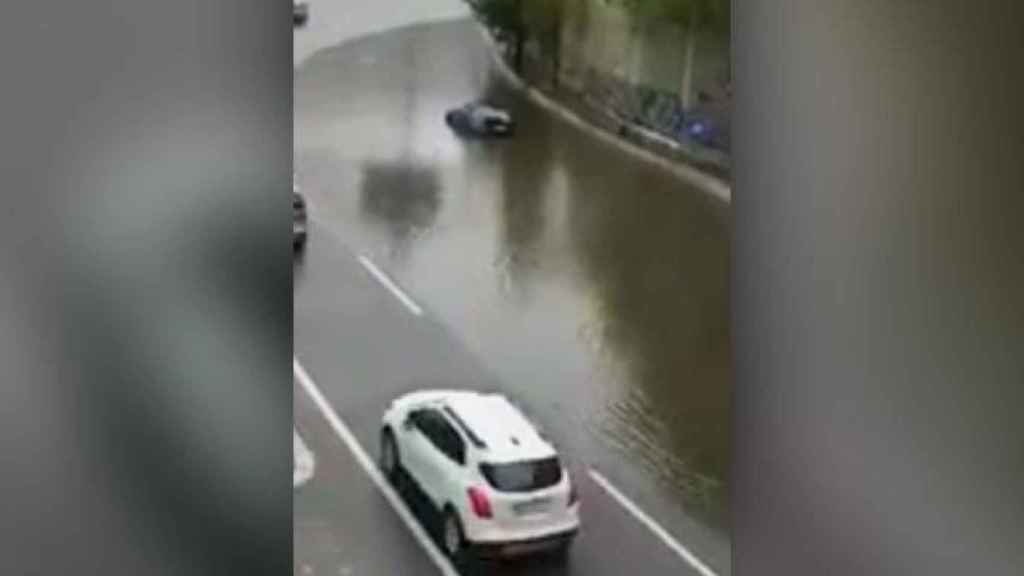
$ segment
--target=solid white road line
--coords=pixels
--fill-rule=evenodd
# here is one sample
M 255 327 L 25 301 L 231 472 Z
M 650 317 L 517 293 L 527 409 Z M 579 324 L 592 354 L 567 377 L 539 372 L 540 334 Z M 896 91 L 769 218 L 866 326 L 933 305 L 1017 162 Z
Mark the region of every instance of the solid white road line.
M 662 527 L 613 485 L 601 474 L 592 468 L 587 471 L 591 478 L 607 493 L 673 551 L 703 576 L 717 576 L 714 571 L 705 564 L 684 546 L 677 541 Z
M 366 256 L 360 255 L 358 258 L 360 262 L 374 278 L 392 293 L 409 311 L 418 316 L 422 315 L 422 309 L 407 295 L 382 271 Z
M 440 551 L 415 518 L 395 491 L 385 479 L 371 458 L 362 447 L 353 434 L 336 413 L 312 380 L 300 364 L 297 358 L 293 358 L 293 371 L 300 384 L 317 406 L 342 441 L 348 448 L 364 470 L 402 520 L 425 551 L 444 576 L 458 576 L 457 572 L 448 560 Z
M 307 482 L 313 477 L 315 470 L 315 460 L 313 454 L 309 449 L 296 430 L 293 430 L 294 441 L 293 442 L 294 463 L 293 474 L 293 487 L 297 488 Z

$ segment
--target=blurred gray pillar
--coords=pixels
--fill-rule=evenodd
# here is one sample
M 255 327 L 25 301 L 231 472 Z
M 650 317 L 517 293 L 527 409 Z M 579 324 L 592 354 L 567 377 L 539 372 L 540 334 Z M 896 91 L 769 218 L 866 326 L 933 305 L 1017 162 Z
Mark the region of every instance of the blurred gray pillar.
M 1020 2 L 754 0 L 734 4 L 733 41 L 736 80 L 734 298 L 736 376 L 735 516 L 735 571 L 736 575 L 1024 574 L 1024 275 L 1024 202 L 1024 81 L 1024 11 Z
M 273 2 L 258 10 L 245 0 L 112 0 L 84 3 L 45 1 L 9 4 L 0 25 L 0 115 L 4 204 L 0 217 L 0 573 L 7 575 L 75 574 L 173 576 L 286 575 L 292 562 L 292 295 L 292 254 L 289 237 L 292 154 L 292 39 L 290 7 Z

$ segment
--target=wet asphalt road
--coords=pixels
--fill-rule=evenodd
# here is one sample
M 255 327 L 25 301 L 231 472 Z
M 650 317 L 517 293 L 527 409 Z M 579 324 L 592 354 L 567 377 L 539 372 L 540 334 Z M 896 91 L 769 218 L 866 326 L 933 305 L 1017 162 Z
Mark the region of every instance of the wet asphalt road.
M 722 575 L 729 573 L 727 511 L 729 423 L 728 286 L 729 223 L 727 207 L 670 177 L 551 118 L 506 90 L 491 71 L 485 44 L 472 23 L 461 18 L 357 38 L 307 55 L 295 73 L 295 159 L 298 181 L 308 198 L 313 222 L 307 253 L 295 268 L 295 353 L 368 451 L 376 452 L 376 425 L 386 403 L 399 393 L 428 386 L 494 388 L 518 399 L 548 428 L 582 478 L 590 467 L 600 470 L 681 542 Z M 296 427 L 308 429 L 310 450 L 322 452 L 314 479 L 296 495 L 296 574 L 302 560 L 330 550 L 298 542 L 302 522 L 334 524 L 339 533 L 323 542 L 347 542 L 345 524 L 379 526 L 379 514 L 393 514 L 380 498 L 340 505 L 329 487 L 370 486 L 323 423 L 300 408 L 302 392 L 296 389 Z M 584 481 L 585 529 L 574 552 L 570 574 L 622 574 L 642 561 L 648 574 L 687 574 L 690 568 L 595 485 Z M 511 108 L 521 124 L 516 139 L 502 142 L 463 141 L 449 133 L 442 120 L 444 109 L 482 94 Z M 420 317 L 412 314 L 360 266 L 357 255 L 365 255 L 396 280 L 424 311 Z M 394 537 L 403 550 L 417 544 Z M 390 574 L 386 560 L 374 573 Z M 412 555 L 430 572 L 428 559 Z
M 438 571 L 429 561 L 413 537 L 357 463 L 351 453 L 339 443 L 322 416 L 297 385 L 294 390 L 295 404 L 295 429 L 313 455 L 315 464 L 312 477 L 297 487 L 294 495 L 293 546 L 293 572 L 296 576 L 305 575 L 359 576 L 380 575 L 436 576 Z
M 442 324 L 426 315 L 415 316 L 387 291 L 326 231 L 314 224 L 296 281 L 296 356 L 337 414 L 342 418 L 367 453 L 376 456 L 380 416 L 392 397 L 427 386 L 465 387 L 506 390 Z M 295 490 L 295 574 L 351 574 L 356 575 L 435 574 L 439 572 L 400 521 L 303 389 L 294 386 L 296 430 L 315 457 L 314 476 Z M 643 567 L 643 574 L 694 576 L 698 574 L 587 476 L 588 463 L 572 450 L 567 450 L 567 463 L 578 484 L 585 523 L 574 546 L 569 563 L 563 565 L 540 558 L 460 567 L 460 575 L 622 575 Z M 424 511 L 414 495 L 406 495 L 405 501 L 428 531 L 436 532 L 435 518 Z

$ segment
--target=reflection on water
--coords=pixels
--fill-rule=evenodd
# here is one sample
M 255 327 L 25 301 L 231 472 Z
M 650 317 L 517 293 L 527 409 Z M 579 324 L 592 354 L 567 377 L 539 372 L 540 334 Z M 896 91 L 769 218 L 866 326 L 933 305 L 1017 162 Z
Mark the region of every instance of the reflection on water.
M 403 162 L 371 162 L 363 165 L 360 197 L 362 212 L 387 230 L 392 240 L 393 255 L 400 257 L 406 253 L 410 243 L 431 226 L 441 206 L 437 173 L 430 168 Z
M 661 479 L 680 491 L 691 510 L 699 510 L 716 523 L 726 522 L 730 437 L 731 373 L 728 284 L 729 232 L 726 209 L 685 190 L 676 181 L 656 171 L 633 166 L 595 147 L 585 161 L 567 161 L 572 203 L 569 222 L 577 256 L 599 302 L 601 318 L 596 337 L 605 352 L 610 349 L 630 386 L 607 407 L 608 418 L 603 429 L 609 442 L 641 459 Z M 575 157 L 581 150 L 569 150 L 566 156 Z
M 499 240 L 497 270 L 509 295 L 522 294 L 528 290 L 532 277 L 539 270 L 544 247 L 541 243 L 547 224 L 546 220 L 545 201 L 549 191 L 548 183 L 552 161 L 550 129 L 546 123 L 529 123 L 529 129 L 520 133 L 515 141 L 500 142 L 499 158 L 500 166 L 500 203 L 497 215 L 499 231 Z M 508 101 L 508 97 L 494 88 L 492 84 L 488 94 L 488 101 L 502 103 Z
M 596 385 L 614 392 L 604 395 L 596 426 L 603 442 L 649 470 L 657 479 L 677 494 L 689 510 L 718 526 L 727 524 L 731 389 L 728 270 L 730 245 L 727 207 L 682 186 L 677 179 L 552 122 L 547 115 L 493 88 L 488 98 L 511 106 L 521 125 L 515 140 L 493 144 L 501 172 L 494 217 L 498 231 L 499 274 L 519 297 L 553 278 L 568 278 L 582 289 L 571 298 L 588 303 L 570 320 L 577 324 L 577 338 L 589 349 L 590 381 L 558 381 L 567 396 L 594 394 L 587 387 Z M 543 301 L 510 298 L 518 306 L 548 307 Z M 566 198 L 565 214 L 558 214 L 553 198 Z M 552 317 L 572 312 L 551 309 Z

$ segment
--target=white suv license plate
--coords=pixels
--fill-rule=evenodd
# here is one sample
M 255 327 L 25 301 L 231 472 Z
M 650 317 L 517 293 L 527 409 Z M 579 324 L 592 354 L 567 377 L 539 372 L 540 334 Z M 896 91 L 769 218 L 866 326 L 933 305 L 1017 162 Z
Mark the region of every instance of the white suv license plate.
M 507 545 L 502 549 L 502 553 L 507 556 L 514 556 L 530 554 L 551 549 L 555 544 L 552 542 L 537 542 L 539 543 L 519 544 L 515 544 Z
M 550 506 L 550 498 L 539 498 L 514 504 L 512 507 L 514 512 L 519 516 L 528 515 L 541 514 L 547 512 Z

